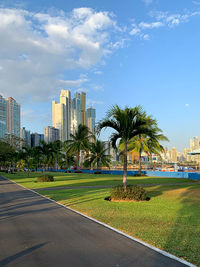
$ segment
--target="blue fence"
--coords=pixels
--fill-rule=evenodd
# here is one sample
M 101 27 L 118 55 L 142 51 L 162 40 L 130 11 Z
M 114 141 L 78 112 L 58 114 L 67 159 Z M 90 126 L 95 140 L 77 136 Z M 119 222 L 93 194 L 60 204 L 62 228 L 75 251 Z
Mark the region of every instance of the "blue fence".
M 173 178 L 185 178 L 193 180 L 200 180 L 200 173 L 182 172 L 171 172 L 153 171 L 142 171 L 142 174 L 144 174 L 148 176 L 160 177 Z M 124 171 L 120 170 L 101 170 L 101 173 L 104 174 L 122 175 Z M 96 170 L 82 170 L 81 169 L 82 173 L 86 173 L 93 174 L 98 171 Z M 138 171 L 127 171 L 127 175 L 130 176 L 132 176 L 138 174 Z M 48 171 L 60 172 L 64 172 L 67 170 L 54 170 L 52 169 Z M 74 171 L 76 170 L 71 170 L 72 173 L 76 172 Z M 40 171 L 42 171 L 42 169 L 37 170 Z

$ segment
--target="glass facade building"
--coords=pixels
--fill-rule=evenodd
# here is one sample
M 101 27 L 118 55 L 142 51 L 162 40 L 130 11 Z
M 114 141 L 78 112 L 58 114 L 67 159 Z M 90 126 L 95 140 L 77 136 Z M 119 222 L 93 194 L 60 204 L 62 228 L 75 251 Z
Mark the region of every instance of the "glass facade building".
M 5 134 L 7 131 L 7 103 L 6 99 L 4 99 L 0 94 L 0 139 L 4 138 Z

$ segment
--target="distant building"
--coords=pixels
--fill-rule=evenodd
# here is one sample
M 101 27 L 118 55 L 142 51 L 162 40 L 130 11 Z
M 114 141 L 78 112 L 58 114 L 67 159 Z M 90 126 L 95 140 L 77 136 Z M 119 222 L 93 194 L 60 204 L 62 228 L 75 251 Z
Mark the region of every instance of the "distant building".
M 6 99 L 4 99 L 0 94 L 0 139 L 4 138 L 7 131 L 7 103 Z
M 20 122 L 21 124 L 20 117 L 20 105 L 11 97 L 9 97 L 7 101 L 7 132 L 10 134 L 15 136 L 20 137 Z
M 75 97 L 71 100 L 71 92 L 68 90 L 61 90 L 60 97 L 60 103 L 56 102 L 57 101 L 52 101 L 52 123 L 55 128 L 59 129 L 60 133 L 60 140 L 64 142 L 65 141 L 70 139 L 70 134 L 74 134 L 77 129 L 79 124 L 87 125 L 86 116 L 86 93 L 82 92 L 83 93 L 75 93 Z
M 173 162 L 177 162 L 177 149 L 174 147 L 173 146 L 171 153 L 171 161 Z
M 44 134 L 34 133 L 32 133 L 31 136 L 31 147 L 40 146 L 41 145 L 41 141 L 44 141 Z
M 23 145 L 27 145 L 27 146 L 31 147 L 31 135 L 30 131 L 26 130 L 24 126 L 22 129 L 21 127 L 20 134 L 20 138 L 24 141 L 23 144 Z
M 81 123 L 82 125 L 86 125 L 86 94 L 87 93 L 83 92 L 81 94 Z
M 88 108 L 86 114 L 86 118 L 87 124 L 86 124 L 89 129 L 92 133 L 93 134 L 95 134 L 96 118 L 96 111 L 95 109 L 91 107 L 92 108 Z
M 59 140 L 60 136 L 59 133 L 59 129 L 56 128 L 51 126 L 48 126 L 44 128 L 44 138 L 45 142 L 49 143 L 51 142 L 55 142 L 53 141 Z

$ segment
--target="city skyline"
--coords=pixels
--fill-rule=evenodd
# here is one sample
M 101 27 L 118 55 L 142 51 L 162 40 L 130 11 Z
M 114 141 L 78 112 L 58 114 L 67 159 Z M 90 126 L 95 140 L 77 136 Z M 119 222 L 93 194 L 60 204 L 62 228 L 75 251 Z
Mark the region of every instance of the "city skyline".
M 44 125 L 51 125 L 51 101 L 54 99 L 58 101 L 56 97 L 62 88 L 70 89 L 72 93 L 85 90 L 88 95 L 88 107 L 92 104 L 98 110 L 97 121 L 103 118 L 106 112 L 112 104 L 119 104 L 122 108 L 126 106 L 133 107 L 140 103 L 146 112 L 153 115 L 158 121 L 159 126 L 170 140 L 169 147 L 175 146 L 182 151 L 187 145 L 187 140 L 192 136 L 199 135 L 200 131 L 198 109 L 199 88 L 200 84 L 199 77 L 199 47 L 200 41 L 198 25 L 200 18 L 200 6 L 194 1 L 166 1 L 154 0 L 146 2 L 142 0 L 131 1 L 127 0 L 125 5 L 119 1 L 84 1 L 84 7 L 81 1 L 64 3 L 63 1 L 34 1 L 34 6 L 32 1 L 6 1 L 1 2 L 0 14 L 1 24 L 0 33 L 4 41 L 0 45 L 3 56 L 0 60 L 0 77 L 1 81 L 0 92 L 5 98 L 12 96 L 18 102 L 22 104 L 22 125 L 34 131 L 42 132 Z M 105 132 L 102 136 L 105 141 L 109 135 Z

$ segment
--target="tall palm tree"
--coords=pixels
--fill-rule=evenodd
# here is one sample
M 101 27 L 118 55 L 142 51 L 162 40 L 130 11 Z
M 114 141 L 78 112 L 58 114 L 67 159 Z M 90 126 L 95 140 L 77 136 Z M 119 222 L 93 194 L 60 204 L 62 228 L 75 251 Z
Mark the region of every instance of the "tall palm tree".
M 109 149 L 105 148 L 105 147 L 103 142 L 97 139 L 95 142 L 91 143 L 90 148 L 90 150 L 86 158 L 86 160 L 90 165 L 92 170 L 95 165 L 98 167 L 96 168 L 98 168 L 102 166 L 110 167 L 110 155 L 107 155 L 106 152 Z
M 30 169 L 32 166 L 33 159 L 34 155 L 34 149 L 32 147 L 26 146 L 24 147 L 23 148 L 23 154 L 22 158 L 24 159 L 28 170 L 28 178 L 30 175 Z
M 53 152 L 52 145 L 51 143 L 47 143 L 44 141 L 42 141 L 41 144 L 42 145 L 38 147 L 39 152 L 40 150 L 43 166 L 43 172 L 45 172 L 45 167 L 48 167 L 49 165 L 50 160 L 52 157 Z
M 80 167 L 80 152 L 83 151 L 88 151 L 90 147 L 90 141 L 93 136 L 90 132 L 88 127 L 84 125 L 80 124 L 79 123 L 78 128 L 75 132 L 75 134 L 70 134 L 70 140 L 65 141 L 65 150 L 66 152 L 70 151 L 71 153 L 75 153 L 77 160 L 77 167 Z
M 108 112 L 106 118 L 99 122 L 97 129 L 99 133 L 103 128 L 107 128 L 107 127 L 111 128 L 116 131 L 110 136 L 111 142 L 113 147 L 116 148 L 118 139 L 124 145 L 123 156 L 124 160 L 123 167 L 123 183 L 125 189 L 127 185 L 127 162 L 128 144 L 133 137 L 143 134 L 145 134 L 150 137 L 152 133 L 152 125 L 156 125 L 158 123 L 151 116 L 147 116 L 141 107 L 142 106 L 137 106 L 133 108 L 126 107 L 125 109 L 121 109 L 118 105 L 114 105 Z

